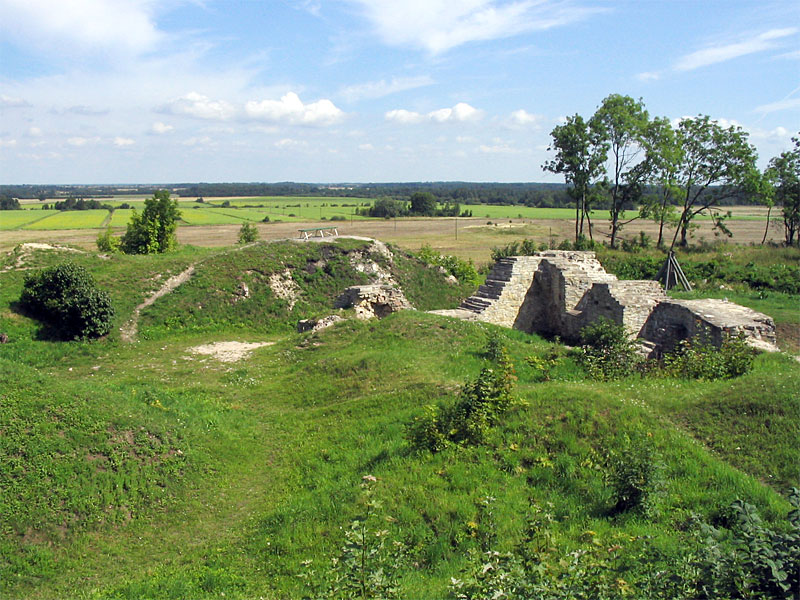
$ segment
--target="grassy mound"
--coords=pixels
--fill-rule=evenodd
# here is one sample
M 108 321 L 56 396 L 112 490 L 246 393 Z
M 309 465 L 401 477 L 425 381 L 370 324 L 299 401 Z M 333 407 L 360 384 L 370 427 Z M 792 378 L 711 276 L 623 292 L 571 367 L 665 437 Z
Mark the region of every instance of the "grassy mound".
M 484 366 L 488 326 L 409 311 L 378 321 L 347 321 L 315 334 L 295 334 L 296 319 L 326 312 L 342 287 L 363 281 L 349 258 L 369 246 L 351 240 L 342 244 L 261 244 L 225 253 L 188 250 L 167 257 L 77 257 L 110 292 L 121 324 L 139 302 L 167 278 L 196 263 L 196 276 L 143 312 L 138 343 L 123 344 L 116 334 L 92 343 L 37 340 L 38 325 L 12 310 L 23 280 L 19 271 L 0 272 L 0 327 L 11 339 L 0 348 L 0 462 L 0 534 L 0 597 L 77 598 L 279 598 L 324 595 L 334 576 L 344 585 L 367 578 L 402 597 L 437 598 L 453 595 L 451 577 L 468 584 L 476 557 L 528 548 L 543 566 L 545 577 L 611 589 L 607 597 L 644 597 L 658 572 L 676 573 L 709 547 L 698 536 L 699 521 L 726 531 L 732 522 L 731 503 L 738 498 L 757 508 L 766 526 L 784 532 L 788 486 L 798 485 L 800 410 L 794 391 L 800 382 L 800 365 L 786 356 L 761 356 L 751 374 L 725 382 L 626 379 L 605 385 L 587 379 L 568 350 L 517 331 L 497 330 L 515 366 L 517 400 L 483 445 L 451 448 L 436 454 L 414 452 L 405 439 L 405 425 L 432 403 L 452 403 L 465 381 L 473 381 Z M 457 301 L 457 288 L 398 252 L 392 272 L 399 281 L 440 278 L 405 291 L 418 307 L 427 286 L 440 295 L 436 307 Z M 197 344 L 251 337 L 277 342 L 233 364 L 192 353 Z M 647 472 L 653 490 L 640 510 L 616 510 L 626 472 Z M 272 293 L 268 277 L 288 268 L 302 293 L 293 307 Z M 370 556 L 363 569 L 350 568 L 354 549 L 364 549 Z M 235 301 L 241 281 L 247 284 L 251 297 Z M 44 252 L 37 265 L 57 260 Z M 543 379 L 542 362 L 555 361 Z

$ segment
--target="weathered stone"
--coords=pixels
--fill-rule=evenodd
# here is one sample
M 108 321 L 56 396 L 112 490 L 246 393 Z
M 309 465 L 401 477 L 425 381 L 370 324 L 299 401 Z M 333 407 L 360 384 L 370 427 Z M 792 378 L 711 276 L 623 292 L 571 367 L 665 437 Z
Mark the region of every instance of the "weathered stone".
M 308 331 L 315 332 L 325 328 L 329 327 L 337 322 L 344 320 L 340 315 L 330 315 L 319 319 L 306 319 L 298 321 L 297 330 L 299 333 L 308 332 Z
M 364 286 L 354 286 L 347 288 L 334 304 L 334 308 L 354 308 L 358 318 L 366 319 L 375 317 L 382 318 L 400 310 L 413 310 L 413 306 L 407 300 L 400 289 L 386 285 L 368 285 Z
M 3 333 L 0 333 L 0 344 L 2 344 L 7 343 L 9 339 L 7 334 Z
M 775 350 L 775 327 L 772 318 L 747 308 L 721 300 L 669 300 L 658 281 L 620 281 L 612 274 L 607 273 L 591 251 L 541 251 L 533 256 L 506 257 L 496 262 L 486 281 L 473 296 L 462 302 L 460 310 L 472 312 L 478 320 L 551 336 L 559 336 L 567 342 L 578 342 L 581 328 L 602 317 L 624 325 L 632 337 L 640 338 L 645 353 L 656 354 L 670 350 L 679 340 L 702 335 L 705 341 L 719 346 L 726 335 L 743 333 L 754 347 Z

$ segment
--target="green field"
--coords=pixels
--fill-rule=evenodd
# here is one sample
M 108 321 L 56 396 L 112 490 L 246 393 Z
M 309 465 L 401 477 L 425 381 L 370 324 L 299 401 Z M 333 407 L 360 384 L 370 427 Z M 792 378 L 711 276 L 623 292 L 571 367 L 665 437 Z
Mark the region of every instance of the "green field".
M 84 229 L 99 228 L 108 216 L 110 211 L 97 209 L 98 210 L 72 211 L 55 211 L 56 213 L 44 219 L 23 226 L 23 229 L 37 230 L 60 229 Z
M 251 599 L 389 597 L 431 599 L 464 597 L 454 581 L 473 590 L 468 598 L 490 598 L 515 585 L 512 597 L 560 599 L 777 598 L 774 569 L 752 559 L 754 550 L 777 551 L 793 543 L 788 489 L 800 485 L 800 365 L 787 353 L 759 355 L 751 372 L 728 381 L 695 381 L 634 375 L 606 384 L 590 379 L 579 363 L 577 351 L 526 333 L 426 314 L 427 309 L 455 307 L 473 288 L 446 282 L 444 275 L 396 247 L 391 261 L 367 242 L 344 239 L 319 245 L 284 242 L 212 250 L 185 246 L 173 253 L 150 256 L 43 251 L 0 257 L 0 331 L 9 335 L 0 354 L 0 598 L 220 598 Z M 41 323 L 20 312 L 16 304 L 29 269 L 61 263 L 66 257 L 86 267 L 111 297 L 116 313 L 110 335 L 95 341 L 55 341 Z M 438 403 L 453 405 L 464 386 L 490 367 L 490 338 L 506 348 L 514 366 L 513 403 L 477 445 L 453 446 L 437 453 L 415 451 L 406 437 L 406 425 Z M 371 281 L 355 263 L 367 259 L 390 271 L 416 308 L 378 320 L 351 319 L 316 333 L 296 333 L 297 320 L 334 313 L 333 302 L 345 287 Z M 750 293 L 736 292 L 753 307 L 800 325 L 795 296 L 773 292 Z M 142 311 L 134 341 L 124 342 L 118 329 L 130 319 L 136 305 L 190 265 L 196 270 L 189 280 Z M 640 509 L 614 512 L 620 478 L 636 482 L 647 474 L 649 499 Z M 197 347 L 216 342 L 271 342 L 230 363 L 200 352 Z M 797 261 L 793 250 L 730 249 L 735 264 Z M 736 499 L 751 504 L 762 520 L 743 534 Z M 272 287 L 289 269 L 293 300 Z
M 45 219 L 45 218 L 58 213 L 58 211 L 51 210 L 45 211 L 39 210 L 35 211 L 19 210 L 11 210 L 9 211 L 0 211 L 0 230 L 10 230 L 20 228 L 35 221 Z

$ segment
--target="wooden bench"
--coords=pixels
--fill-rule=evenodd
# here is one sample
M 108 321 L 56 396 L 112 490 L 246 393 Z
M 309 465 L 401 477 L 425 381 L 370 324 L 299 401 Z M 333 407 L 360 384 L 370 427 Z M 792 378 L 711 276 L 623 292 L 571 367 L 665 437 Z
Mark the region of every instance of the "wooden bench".
M 338 228 L 334 226 L 332 227 L 309 228 L 307 229 L 299 229 L 301 236 L 304 240 L 308 240 L 310 237 L 314 237 L 316 235 L 319 237 L 325 237 L 325 232 L 329 232 L 329 236 L 338 236 Z

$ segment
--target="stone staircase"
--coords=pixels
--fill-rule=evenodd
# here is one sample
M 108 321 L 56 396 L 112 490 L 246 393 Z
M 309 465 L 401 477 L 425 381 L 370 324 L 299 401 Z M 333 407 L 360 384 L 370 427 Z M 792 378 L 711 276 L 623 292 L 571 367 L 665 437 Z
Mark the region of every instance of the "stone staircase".
M 479 320 L 512 327 L 541 260 L 541 256 L 517 256 L 502 258 L 496 261 L 484 284 L 480 286 L 474 295 L 461 302 L 460 308 L 477 314 Z

